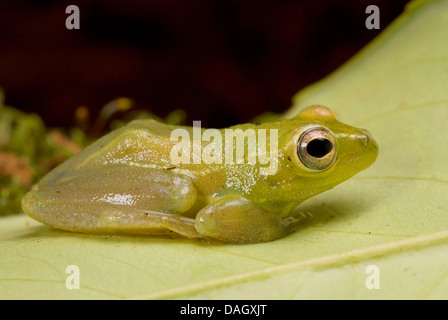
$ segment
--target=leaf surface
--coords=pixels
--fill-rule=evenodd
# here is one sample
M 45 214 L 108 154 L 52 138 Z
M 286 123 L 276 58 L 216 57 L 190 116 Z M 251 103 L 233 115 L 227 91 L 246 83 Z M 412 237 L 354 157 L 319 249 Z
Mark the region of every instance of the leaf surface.
M 412 1 L 401 16 L 376 39 L 346 64 L 325 79 L 301 91 L 295 96 L 293 106 L 283 117 L 290 117 L 309 104 L 325 104 L 336 112 L 343 122 L 370 130 L 380 146 L 379 158 L 372 167 L 333 189 L 303 203 L 302 208 L 314 215 L 315 219 L 294 234 L 274 242 L 246 245 L 224 245 L 158 238 L 110 237 L 75 234 L 51 229 L 20 215 L 0 219 L 0 298 L 43 298 L 72 299 L 108 298 L 253 299 L 402 299 L 448 298 L 448 169 L 448 43 L 445 38 L 448 27 L 448 0 Z M 66 288 L 66 267 L 74 264 L 80 269 L 80 290 Z M 379 289 L 369 289 L 367 267 L 373 265 L 379 270 Z

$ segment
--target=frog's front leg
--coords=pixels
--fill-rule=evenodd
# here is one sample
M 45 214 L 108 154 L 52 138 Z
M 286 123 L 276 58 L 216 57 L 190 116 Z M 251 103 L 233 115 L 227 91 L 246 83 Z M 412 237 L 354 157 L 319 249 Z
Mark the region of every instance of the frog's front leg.
M 249 243 L 270 241 L 284 236 L 296 230 L 298 225 L 307 221 L 310 217 L 301 213 L 286 217 L 282 217 L 259 206 L 244 198 L 238 197 L 228 197 L 207 206 L 200 211 L 196 217 L 196 230 L 201 234 L 205 236 L 226 242 L 243 243 Z

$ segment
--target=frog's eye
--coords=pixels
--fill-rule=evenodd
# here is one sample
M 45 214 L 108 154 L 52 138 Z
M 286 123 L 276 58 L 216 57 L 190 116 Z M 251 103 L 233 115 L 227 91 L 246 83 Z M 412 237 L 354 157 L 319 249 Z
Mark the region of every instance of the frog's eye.
M 322 171 L 328 169 L 334 162 L 336 158 L 336 146 L 334 137 L 327 129 L 320 127 L 316 128 L 312 128 L 304 132 L 299 139 L 297 145 L 297 153 L 301 162 L 308 168 L 312 170 Z

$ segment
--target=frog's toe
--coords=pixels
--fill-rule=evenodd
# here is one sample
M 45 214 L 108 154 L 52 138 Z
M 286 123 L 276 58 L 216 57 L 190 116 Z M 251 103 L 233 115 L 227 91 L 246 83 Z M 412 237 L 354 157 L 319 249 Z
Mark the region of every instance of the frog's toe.
M 295 231 L 300 226 L 312 220 L 313 216 L 310 212 L 297 212 L 292 215 L 287 217 L 283 219 L 282 223 L 284 226 L 286 233 L 290 233 Z

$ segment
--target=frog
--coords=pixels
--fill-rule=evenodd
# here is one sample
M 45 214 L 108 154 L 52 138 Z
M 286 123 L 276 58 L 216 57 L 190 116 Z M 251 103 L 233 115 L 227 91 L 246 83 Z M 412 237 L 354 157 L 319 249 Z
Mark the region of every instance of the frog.
M 378 145 L 369 131 L 342 123 L 331 109 L 322 105 L 311 105 L 301 110 L 295 117 L 268 122 L 240 124 L 212 131 L 213 138 L 202 140 L 192 137 L 198 132 L 205 135 L 207 129 L 194 126 L 175 126 L 152 120 L 136 120 L 103 136 L 44 176 L 22 199 L 22 210 L 30 217 L 53 228 L 74 232 L 109 235 L 158 236 L 178 237 L 209 242 L 240 243 L 262 243 L 282 238 L 296 231 L 312 219 L 311 215 L 300 211 L 300 203 L 332 188 L 372 165 L 378 156 Z M 248 162 L 250 152 L 246 152 L 238 161 L 223 161 L 217 149 L 210 151 L 210 141 L 221 142 L 213 146 L 225 146 L 234 151 L 238 143 L 224 139 L 227 132 L 256 132 L 265 134 L 265 148 L 274 154 L 271 163 L 257 161 Z M 212 153 L 215 161 L 180 161 L 172 154 L 179 155 L 184 150 L 184 160 L 193 159 L 193 150 Z M 186 132 L 185 140 L 173 137 L 172 132 Z M 248 150 L 249 139 L 247 133 L 241 144 Z M 179 148 L 190 145 L 191 149 Z

